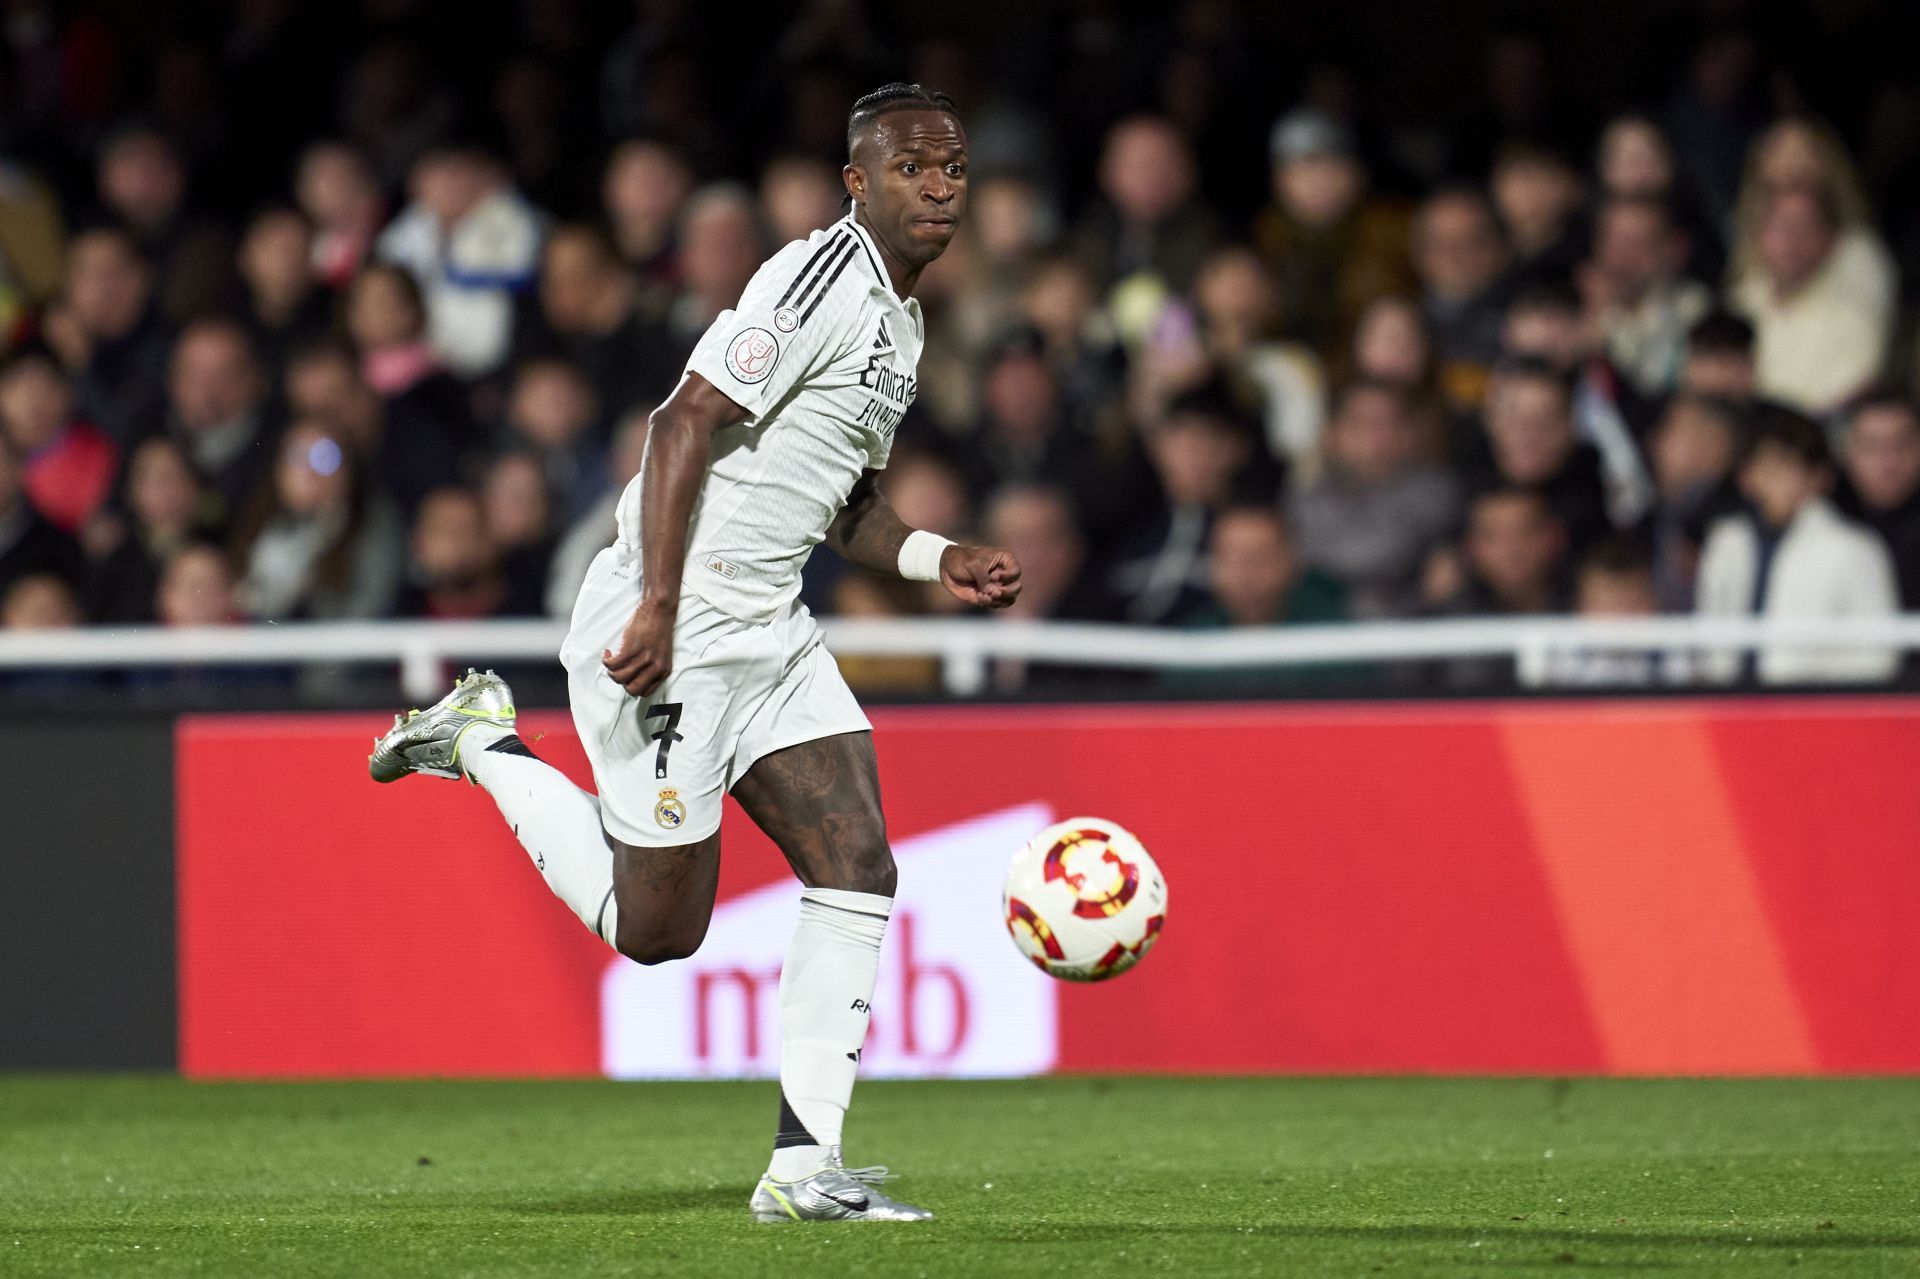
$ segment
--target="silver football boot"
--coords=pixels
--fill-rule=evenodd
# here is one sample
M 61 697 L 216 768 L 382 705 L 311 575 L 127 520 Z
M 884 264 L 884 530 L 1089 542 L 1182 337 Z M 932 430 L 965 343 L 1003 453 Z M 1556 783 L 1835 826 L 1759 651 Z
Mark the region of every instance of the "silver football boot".
M 883 1221 L 904 1222 L 930 1220 L 934 1215 L 931 1211 L 894 1200 L 877 1188 L 892 1175 L 884 1166 L 849 1169 L 842 1166 L 839 1146 L 830 1147 L 827 1164 L 808 1176 L 792 1182 L 777 1182 L 763 1175 L 750 1200 L 750 1208 L 757 1222 L 772 1224 L 812 1221 Z
M 376 740 L 368 763 L 372 780 L 388 784 L 412 773 L 449 778 L 464 777 L 458 758 L 460 740 L 468 728 L 486 722 L 512 732 L 516 714 L 511 689 L 494 671 L 477 672 L 470 668 L 448 695 L 426 711 L 414 710 L 396 718 L 393 728 Z

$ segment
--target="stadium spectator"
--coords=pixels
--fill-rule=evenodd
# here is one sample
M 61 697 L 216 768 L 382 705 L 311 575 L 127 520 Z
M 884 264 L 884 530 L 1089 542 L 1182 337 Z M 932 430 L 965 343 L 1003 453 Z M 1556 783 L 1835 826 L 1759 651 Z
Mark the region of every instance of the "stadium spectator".
M 1577 615 L 1589 617 L 1650 617 L 1659 613 L 1651 561 L 1642 545 L 1630 536 L 1621 535 L 1608 538 L 1595 545 L 1580 562 L 1576 580 L 1575 611 Z
M 1634 537 L 1616 536 L 1596 544 L 1581 561 L 1576 579 L 1575 614 L 1590 618 L 1619 619 L 1655 616 L 1658 610 L 1652 563 L 1645 546 Z M 1642 688 L 1690 683 L 1694 668 L 1689 654 L 1679 651 L 1612 646 L 1601 646 L 1570 650 L 1554 649 L 1543 682 L 1563 688 Z
M 1679 387 L 1684 392 L 1721 398 L 1740 403 L 1750 402 L 1756 394 L 1757 374 L 1754 359 L 1755 330 L 1748 321 L 1729 311 L 1717 310 L 1702 318 L 1690 332 Z
M 312 225 L 312 266 L 316 279 L 329 290 L 344 291 L 360 272 L 386 219 L 386 203 L 378 180 L 365 156 L 345 142 L 325 141 L 311 145 L 300 158 L 294 185 L 297 203 Z
M 505 446 L 531 451 L 544 469 L 546 481 L 557 503 L 559 518 L 569 523 L 583 515 L 606 488 L 607 480 L 601 446 L 594 433 L 599 414 L 591 387 L 577 366 L 555 356 L 525 360 L 515 369 L 507 400 Z
M 234 553 L 243 570 L 237 593 L 242 612 L 257 620 L 373 618 L 391 614 L 400 585 L 402 527 L 397 513 L 384 495 L 371 491 L 359 475 L 356 460 L 324 423 L 310 420 L 293 423 L 281 443 L 272 469 L 241 515 L 233 533 Z
M 679 221 L 678 260 L 681 288 L 669 314 L 669 330 L 681 363 L 699 336 L 719 313 L 734 306 L 762 259 L 762 246 L 753 199 L 745 188 L 732 184 L 709 184 L 686 199 Z
M 74 629 L 82 623 L 82 612 L 74 589 L 67 579 L 55 573 L 36 573 L 16 579 L 0 593 L 0 631 L 33 631 Z
M 1326 466 L 1311 482 L 1296 490 L 1290 504 L 1294 541 L 1305 566 L 1340 583 L 1355 617 L 1389 617 L 1415 611 L 1419 576 L 1428 556 L 1456 526 L 1459 508 L 1458 486 L 1450 474 L 1420 457 L 1418 435 L 1405 391 L 1390 383 L 1362 379 L 1350 385 L 1339 397 L 1324 438 Z
M 291 414 L 325 421 L 367 470 L 370 484 L 394 498 L 409 517 L 428 491 L 457 482 L 470 447 L 464 432 L 449 427 L 449 420 L 456 420 L 460 409 L 457 387 L 423 384 L 385 400 L 361 376 L 361 363 L 350 346 L 334 340 L 321 340 L 291 352 L 283 381 L 283 397 Z
M 161 314 L 176 325 L 210 313 L 230 311 L 240 298 L 232 238 L 215 220 L 199 215 L 189 207 L 186 169 L 173 143 L 158 129 L 136 125 L 111 137 L 102 150 L 96 172 L 97 194 L 105 210 L 133 239 L 156 272 L 155 290 Z
M 0 315 L 16 318 L 55 299 L 61 287 L 67 229 L 55 193 L 19 159 L 0 151 Z
M 11 443 L 0 437 L 0 593 L 22 578 L 50 574 L 76 585 L 84 580 L 85 563 L 78 543 L 47 520 L 33 506 L 25 493 L 22 461 Z
M 1842 269 L 1866 295 L 1882 304 L 1897 291 L 1896 268 L 1882 238 L 1874 229 L 1863 184 L 1843 142 L 1830 126 L 1807 116 L 1792 115 L 1772 124 L 1749 150 L 1734 215 L 1735 239 L 1732 272 L 1735 283 L 1762 266 L 1762 231 L 1775 196 L 1790 191 L 1816 195 L 1831 213 Z
M 289 206 L 272 206 L 257 214 L 249 224 L 239 247 L 239 267 L 247 293 L 246 322 L 271 382 L 277 384 L 291 350 L 302 343 L 324 337 L 333 324 L 333 298 L 322 288 L 313 268 L 313 232 L 304 215 Z
M 121 500 L 125 514 L 116 519 L 111 547 L 101 556 L 93 574 L 90 612 L 95 621 L 111 624 L 133 624 L 153 621 L 155 594 L 168 559 L 206 530 L 199 479 L 181 443 L 169 437 L 158 436 L 143 441 L 130 453 Z
M 224 554 L 210 543 L 189 542 L 170 553 L 161 572 L 151 610 L 159 624 L 171 627 L 230 625 L 241 620 L 232 568 Z
M 1076 230 L 1076 244 L 1100 288 L 1108 293 L 1124 284 L 1131 287 L 1110 297 L 1121 332 L 1134 338 L 1143 335 L 1160 303 L 1168 296 L 1185 293 L 1218 233 L 1214 218 L 1197 199 L 1195 162 L 1189 143 L 1170 122 L 1157 116 L 1140 115 L 1121 120 L 1106 135 L 1097 178 L 1102 197 Z
M 1346 362 L 1348 379 L 1380 382 L 1398 387 L 1406 394 L 1419 431 L 1421 453 L 1434 461 L 1452 452 L 1451 414 L 1440 395 L 1438 365 L 1433 340 L 1420 304 L 1412 297 L 1396 296 L 1375 300 L 1360 315 Z
M 662 400 L 678 380 L 686 352 L 677 349 L 663 325 L 641 305 L 641 292 L 611 242 L 599 230 L 581 223 L 557 227 L 544 245 L 535 306 L 523 320 L 516 348 L 519 358 L 541 353 L 564 354 L 584 371 L 604 412 L 616 417 L 635 404 Z
M 538 613 L 536 607 L 522 608 L 502 568 L 499 555 L 486 536 L 484 506 L 478 494 L 467 488 L 446 488 L 429 493 L 418 510 L 410 539 L 410 559 L 400 612 L 408 616 L 449 619 L 468 619 Z
M 508 356 L 515 296 L 532 285 L 537 269 L 541 237 L 540 216 L 512 186 L 505 166 L 486 150 L 466 143 L 435 146 L 413 163 L 409 176 L 411 203 L 381 233 L 375 247 L 379 257 L 412 273 L 424 298 L 429 342 L 451 370 L 461 377 L 475 378 L 495 371 Z
M 1512 487 L 1485 490 L 1468 503 L 1461 554 L 1441 553 L 1430 559 L 1424 585 L 1433 610 L 1441 614 L 1511 617 L 1567 612 L 1571 602 L 1565 529 L 1541 494 L 1530 488 Z M 1488 691 L 1511 686 L 1515 674 L 1512 660 L 1501 657 L 1473 657 L 1443 662 L 1432 676 L 1444 687 L 1458 691 Z
M 776 157 L 762 172 L 758 190 L 760 216 L 774 246 L 805 239 L 815 230 L 825 228 L 841 217 L 844 190 L 838 172 L 828 163 L 806 156 L 787 154 Z M 980 192 L 976 192 L 972 214 L 975 219 L 982 218 Z
M 1565 376 L 1550 363 L 1537 359 L 1519 358 L 1504 362 L 1496 372 L 1487 397 L 1483 455 L 1468 478 L 1471 486 L 1479 490 L 1521 486 L 1535 489 L 1545 498 L 1574 549 L 1581 550 L 1611 527 L 1607 513 L 1600 455 L 1594 447 L 1577 439 L 1571 418 L 1571 390 Z
M 619 144 L 609 157 L 602 184 L 602 203 L 618 253 L 645 283 L 656 286 L 667 286 L 677 274 L 674 258 L 682 208 L 695 188 L 694 174 L 683 156 L 670 145 L 651 139 L 634 139 Z
M 1725 268 L 1725 249 L 1719 228 L 1726 219 L 1710 216 L 1688 176 L 1679 166 L 1673 143 L 1662 126 L 1643 114 L 1631 113 L 1614 118 L 1603 129 L 1596 152 L 1595 199 L 1649 199 L 1662 202 L 1687 240 L 1686 274 L 1700 280 L 1719 280 Z
M 1843 513 L 1878 532 L 1892 554 L 1899 579 L 1902 611 L 1920 611 L 1920 411 L 1910 398 L 1893 391 L 1880 391 L 1863 400 L 1850 415 L 1842 449 L 1843 475 L 1836 502 Z
M 1842 517 L 1826 495 L 1834 479 L 1827 443 L 1820 425 L 1789 408 L 1767 405 L 1757 411 L 1754 440 L 1740 471 L 1740 486 L 1753 509 L 1716 521 L 1708 536 L 1699 571 L 1696 612 L 1709 617 L 1864 618 L 1890 615 L 1899 611 L 1898 585 L 1889 553 L 1875 533 Z M 1723 651 L 1706 657 L 1708 676 L 1723 682 L 1748 674 L 1767 684 L 1879 682 L 1891 678 L 1900 663 L 1897 651 L 1865 647 L 1810 649 L 1770 648 L 1745 658 Z
M 1644 115 L 1626 114 L 1609 121 L 1601 133 L 1595 158 L 1598 193 L 1601 197 L 1662 198 L 1670 196 L 1679 180 L 1672 144 L 1660 126 Z
M 23 484 L 28 497 L 41 514 L 67 533 L 77 535 L 108 499 L 119 466 L 119 450 L 97 427 L 75 415 L 73 392 L 54 355 L 44 347 L 30 346 L 17 351 L 0 371 L 0 429 L 22 460 Z
M 526 451 L 510 451 L 497 456 L 486 470 L 480 485 L 487 538 L 501 555 L 503 570 L 513 585 L 516 601 L 532 595 L 545 604 L 549 571 L 557 545 L 554 504 L 540 460 Z M 522 604 L 514 612 L 537 611 Z
M 1303 566 L 1295 554 L 1285 520 L 1273 505 L 1253 504 L 1230 507 L 1217 517 L 1209 541 L 1209 591 L 1207 599 L 1179 619 L 1184 628 L 1195 630 L 1322 624 L 1346 620 L 1344 591 L 1339 583 Z M 1199 687 L 1214 693 L 1236 692 L 1256 695 L 1348 684 L 1366 672 L 1362 666 L 1280 665 L 1222 670 L 1164 670 L 1161 680 L 1174 687 Z
M 1730 400 L 1684 392 L 1673 400 L 1648 439 L 1657 499 L 1644 525 L 1651 552 L 1655 597 L 1662 612 L 1683 613 L 1692 611 L 1699 552 L 1711 523 L 1739 509 L 1740 498 L 1733 474 L 1743 441 L 1742 408 Z
M 1033 486 L 1012 486 L 998 492 L 985 508 L 983 522 L 986 541 L 1010 550 L 1022 566 L 1022 593 L 1015 603 L 990 615 L 995 622 L 1040 619 L 1067 621 L 1104 620 L 1107 603 L 1093 587 L 1093 576 L 1085 571 L 1089 554 L 1069 496 L 1059 490 Z M 1085 679 L 1085 671 L 1003 657 L 992 662 L 988 683 L 998 692 L 1014 692 L 1033 687 L 1069 685 Z
M 1454 186 L 1431 196 L 1419 211 L 1412 238 L 1415 269 L 1423 291 L 1423 310 L 1435 344 L 1441 390 L 1452 405 L 1474 408 L 1484 396 L 1487 374 L 1498 353 L 1505 302 L 1503 283 L 1509 255 L 1491 208 L 1477 189 Z
M 213 521 L 222 525 L 233 519 L 270 466 L 275 432 L 267 417 L 268 390 L 247 333 L 236 321 L 212 318 L 194 322 L 182 332 L 175 346 L 169 374 L 165 430 L 182 444 L 204 486 L 217 501 Z
M 639 472 L 646 443 L 652 405 L 631 409 L 616 424 L 607 457 L 609 485 L 599 498 L 562 533 L 547 573 L 546 612 L 556 618 L 570 618 L 580 587 L 595 556 L 616 540 L 618 507 L 628 482 Z M 897 449 L 886 474 L 893 476 L 900 468 L 903 454 Z M 914 527 L 939 527 L 917 523 Z
M 1303 565 L 1279 509 L 1270 505 L 1231 506 L 1219 514 L 1210 533 L 1208 549 L 1208 599 L 1181 619 L 1185 625 L 1194 629 L 1321 623 L 1346 619 L 1345 592 L 1340 583 Z
M 1149 516 L 1136 516 L 1114 546 L 1102 585 L 1110 598 L 1110 611 L 1125 620 L 1152 625 L 1163 624 L 1192 608 L 1207 587 L 1206 544 L 1214 514 L 1237 500 L 1270 497 L 1248 467 L 1257 449 L 1258 432 L 1218 386 L 1208 386 L 1183 396 L 1146 430 L 1145 448 L 1159 486 L 1160 508 Z
M 1631 391 L 1599 345 L 1599 338 L 1588 323 L 1580 297 L 1572 285 L 1563 281 L 1522 286 L 1507 309 L 1502 343 L 1507 356 L 1544 360 L 1568 377 L 1571 390 L 1570 409 L 1577 437 L 1600 453 L 1609 518 L 1623 528 L 1639 520 L 1651 502 L 1651 485 L 1637 439 L 1639 420 L 1652 414 L 1654 406 Z
M 388 425 L 417 421 L 431 422 L 440 434 L 465 444 L 473 432 L 466 395 L 427 339 L 425 302 L 413 277 L 399 268 L 379 263 L 367 265 L 348 290 L 344 314 L 346 332 L 360 355 L 360 376 L 384 403 Z
M 1254 391 L 1263 404 L 1264 435 L 1268 452 L 1295 467 L 1311 467 L 1316 457 L 1324 412 L 1325 389 L 1321 363 L 1313 351 L 1300 343 L 1280 340 L 1273 285 L 1256 254 L 1242 246 L 1228 246 L 1210 255 L 1201 267 L 1192 292 L 1208 367 L 1221 370 L 1237 383 Z
M 45 336 L 73 378 L 79 413 L 124 446 L 146 428 L 163 399 L 170 340 L 152 305 L 153 274 L 126 232 L 110 226 L 83 231 L 69 242 L 65 286 L 60 300 L 50 307 L 44 321 Z
M 1412 265 L 1408 253 L 1409 216 L 1397 204 L 1368 195 L 1368 174 L 1349 128 L 1323 111 L 1303 106 L 1275 122 L 1269 140 L 1272 201 L 1254 222 L 1254 242 L 1276 283 L 1276 331 L 1329 357 L 1371 300 L 1413 287 Z
M 1468 503 L 1464 544 L 1465 576 L 1452 595 L 1440 601 L 1441 611 L 1468 614 L 1515 615 L 1566 612 L 1570 590 L 1565 576 L 1567 539 L 1564 526 L 1540 492 L 1523 486 L 1487 489 Z
M 966 450 L 970 489 L 977 500 L 1006 484 L 1038 484 L 1073 489 L 1082 482 L 1089 459 L 1088 441 L 1066 425 L 1058 388 L 1038 333 L 1022 329 L 1007 333 L 987 354 L 981 371 L 981 416 Z
M 1653 197 L 1620 195 L 1607 198 L 1595 217 L 1593 252 L 1578 277 L 1589 319 L 1613 367 L 1626 377 L 1640 395 L 1651 398 L 1667 393 L 1678 382 L 1689 332 L 1711 307 L 1712 296 L 1704 285 L 1683 276 L 1687 250 L 1686 239 L 1663 200 Z
M 1022 597 L 1008 608 L 994 612 L 993 618 L 1050 618 L 1062 620 L 1092 620 L 1100 616 L 1101 604 L 1084 573 L 1087 551 L 1070 498 L 1058 489 L 1015 485 L 997 492 L 984 509 L 983 525 L 986 542 L 1010 549 L 1022 565 Z
M 1048 358 L 1064 397 L 1068 418 L 1083 434 L 1108 438 L 1127 429 L 1121 410 L 1125 358 L 1109 316 L 1100 308 L 1097 290 L 1089 269 L 1076 258 L 1061 256 L 1041 260 L 1034 268 L 1020 302 L 1021 316 L 1041 334 Z
M 1876 378 L 1884 365 L 1891 329 L 1892 281 L 1882 277 L 1863 242 L 1842 243 L 1838 209 L 1827 194 L 1817 189 L 1786 187 L 1767 197 L 1752 236 L 1751 265 L 1734 283 L 1733 302 L 1753 323 L 1756 333 L 1755 364 L 1758 390 L 1809 413 L 1831 413 Z
M 1514 255 L 1512 273 L 1519 284 L 1568 278 L 1579 261 L 1584 230 L 1580 216 L 1585 187 L 1575 166 L 1557 149 L 1518 139 L 1499 148 L 1488 185 L 1493 204 Z

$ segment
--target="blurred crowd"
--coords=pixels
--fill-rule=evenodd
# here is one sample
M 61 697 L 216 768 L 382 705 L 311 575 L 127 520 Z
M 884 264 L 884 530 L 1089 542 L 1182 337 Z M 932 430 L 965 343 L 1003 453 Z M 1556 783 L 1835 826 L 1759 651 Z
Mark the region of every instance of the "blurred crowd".
M 1304 59 L 1285 77 L 1264 72 L 1243 4 L 1190 0 L 1147 18 L 1125 5 L 1038 6 L 1035 41 L 998 46 L 900 25 L 854 0 L 807 2 L 741 39 L 689 4 L 246 2 L 128 24 L 40 0 L 9 0 L 0 52 L 0 628 L 565 615 L 589 559 L 613 537 L 613 498 L 639 467 L 648 412 L 671 390 L 696 339 L 774 248 L 841 217 L 845 110 L 881 80 L 913 78 L 956 95 L 972 145 L 970 223 L 918 287 L 929 325 L 920 389 L 883 482 L 908 523 L 1012 547 L 1025 567 L 1025 595 L 1010 615 L 1202 628 L 1447 615 L 1882 615 L 1920 606 L 1920 427 L 1909 316 L 1920 208 L 1906 200 L 1920 91 L 1890 88 L 1841 133 L 1792 73 L 1792 53 L 1737 1 L 1701 4 L 1654 87 L 1582 115 L 1556 98 L 1556 61 L 1579 56 L 1526 24 L 1493 27 L 1444 127 L 1382 119 L 1360 60 Z M 1864 651 L 1687 664 L 1614 653 L 1562 664 L 1565 683 L 1874 681 L 1895 673 L 1892 655 Z M 817 612 L 891 617 L 941 611 L 939 591 L 865 575 L 816 555 L 806 593 Z M 935 673 L 914 661 L 852 663 L 868 685 L 919 687 Z M 1006 665 L 994 677 L 1009 689 L 1040 673 Z M 445 34 L 487 26 L 478 54 Z

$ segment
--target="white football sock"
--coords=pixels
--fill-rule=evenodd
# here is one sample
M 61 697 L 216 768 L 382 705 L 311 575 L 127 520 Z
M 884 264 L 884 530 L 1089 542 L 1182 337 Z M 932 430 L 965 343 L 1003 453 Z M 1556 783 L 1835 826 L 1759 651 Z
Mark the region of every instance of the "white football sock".
M 826 1147 L 838 1146 L 867 1031 L 881 948 L 893 900 L 889 897 L 835 889 L 809 888 L 802 891 L 799 921 L 791 941 L 780 980 L 781 1064 L 781 1118 L 768 1174 L 776 1181 L 797 1180 L 820 1168 L 826 1159 Z
M 599 799 L 575 786 L 559 771 L 535 757 L 516 735 L 492 725 L 474 724 L 459 744 L 459 761 L 467 775 L 487 790 L 553 892 L 601 939 L 611 945 L 616 934 L 618 910 L 613 891 L 612 854 L 602 830 Z

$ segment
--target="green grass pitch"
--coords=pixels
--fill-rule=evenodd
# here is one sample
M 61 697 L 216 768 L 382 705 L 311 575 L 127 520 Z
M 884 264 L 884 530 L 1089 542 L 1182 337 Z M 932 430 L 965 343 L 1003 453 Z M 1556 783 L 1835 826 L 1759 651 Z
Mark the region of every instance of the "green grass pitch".
M 849 1129 L 851 1161 L 888 1163 L 905 1176 L 890 1189 L 941 1214 L 922 1226 L 756 1226 L 743 1207 L 764 1158 L 776 1103 L 771 1085 L 558 1083 L 194 1084 L 154 1077 L 0 1077 L 0 1276 L 401 1276 L 424 1275 L 918 1276 L 1199 1275 L 1511 1276 L 1606 1271 L 1637 1275 L 1920 1275 L 1920 1081 L 1201 1080 L 1104 1079 L 861 1085 Z

